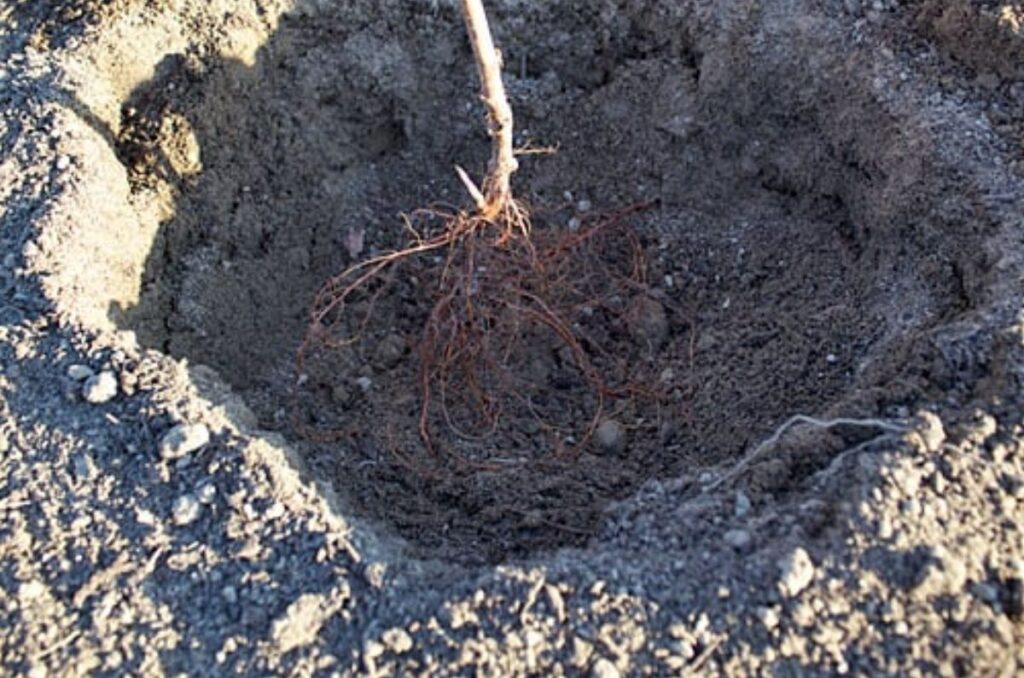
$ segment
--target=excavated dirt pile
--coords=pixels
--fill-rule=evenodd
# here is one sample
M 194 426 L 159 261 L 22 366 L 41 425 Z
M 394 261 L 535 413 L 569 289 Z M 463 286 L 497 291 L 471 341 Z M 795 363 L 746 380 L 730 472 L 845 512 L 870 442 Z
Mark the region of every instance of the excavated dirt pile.
M 139 67 L 129 45 L 80 72 L 93 94 L 74 103 L 105 146 L 94 157 L 104 210 L 56 256 L 52 285 L 66 293 L 58 302 L 91 327 L 132 330 L 141 344 L 215 371 L 247 404 L 237 412 L 245 427 L 281 432 L 316 476 L 333 485 L 347 509 L 406 539 L 417 554 L 480 563 L 588 540 L 608 503 L 628 497 L 647 481 L 726 470 L 792 415 L 905 418 L 915 402 L 967 395 L 980 373 L 972 327 L 999 303 L 1009 264 L 999 267 L 1001 234 L 959 147 L 933 122 L 938 111 L 826 20 L 796 17 L 780 9 L 747 10 L 729 3 L 491 3 L 521 146 L 558 150 L 524 157 L 514 187 L 537 212 L 537 239 L 573 232 L 621 209 L 637 208 L 619 220 L 637 244 L 646 283 L 603 295 L 596 309 L 577 299 L 571 321 L 600 336 L 602 370 L 622 369 L 654 396 L 610 398 L 599 431 L 575 455 L 559 456 L 556 447 L 579 440 L 595 405 L 564 347 L 540 330 L 525 331 L 511 359 L 528 406 L 507 410 L 499 439 L 447 433 L 438 442 L 491 465 L 427 475 L 420 466 L 418 348 L 425 315 L 439 291 L 428 283 L 442 261 L 427 256 L 399 270 L 376 304 L 364 339 L 312 374 L 299 373 L 300 397 L 295 400 L 296 352 L 307 330 L 312 296 L 324 281 L 356 261 L 406 243 L 404 212 L 469 204 L 451 166 L 458 163 L 480 176 L 488 149 L 470 52 L 456 8 L 449 3 L 393 2 L 306 3 L 275 22 L 238 15 L 217 44 L 174 45 Z M 840 427 L 801 439 L 748 469 L 749 492 L 782 495 L 845 449 L 880 433 L 868 427 Z M 593 249 L 590 269 L 616 270 L 633 240 L 623 237 Z M 329 439 L 299 434 L 296 426 L 342 433 Z

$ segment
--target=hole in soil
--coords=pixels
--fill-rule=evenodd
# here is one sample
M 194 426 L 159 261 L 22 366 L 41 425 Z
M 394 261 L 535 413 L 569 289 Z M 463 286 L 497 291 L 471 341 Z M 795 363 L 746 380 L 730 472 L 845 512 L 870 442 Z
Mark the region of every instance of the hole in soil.
M 632 10 L 607 15 L 596 1 L 581 8 L 521 7 L 494 16 L 522 145 L 558 145 L 556 155 L 526 158 L 515 182 L 519 196 L 548 209 L 542 229 L 568 228 L 574 217 L 655 201 L 627 218 L 647 262 L 648 288 L 640 295 L 647 310 L 603 327 L 607 350 L 639 367 L 648 385 L 665 395 L 653 407 L 610 407 L 626 438 L 621 450 L 591 444 L 571 461 L 426 478 L 396 460 L 395 453 L 416 454 L 416 323 L 432 293 L 406 278 L 400 294 L 383 297 L 372 336 L 311 387 L 321 400 L 316 416 L 356 434 L 323 444 L 295 435 L 289 414 L 294 361 L 314 293 L 324 280 L 348 266 L 362 233 L 362 256 L 404 244 L 401 213 L 435 203 L 467 203 L 451 166 L 457 162 L 479 174 L 488 150 L 469 49 L 454 9 L 392 8 L 338 9 L 286 19 L 251 64 L 182 54 L 165 57 L 155 76 L 124 101 L 118 147 L 138 202 L 162 204 L 169 213 L 146 260 L 137 304 L 110 304 L 111 316 L 147 345 L 213 368 L 243 396 L 265 429 L 282 431 L 357 512 L 397 531 L 419 555 L 490 562 L 543 549 L 586 542 L 608 502 L 626 497 L 650 479 L 697 475 L 737 458 L 793 413 L 877 415 L 956 375 L 922 349 L 926 334 L 970 307 L 981 292 L 983 218 L 933 156 L 933 141 L 909 113 L 898 116 L 877 100 L 869 69 L 838 28 L 787 23 L 755 26 L 753 18 L 720 28 L 702 24 L 672 3 L 631 3 Z M 536 373 L 538 406 L 550 420 L 572 419 L 587 404 L 559 396 L 558 373 L 565 361 L 552 343 L 536 337 L 521 364 Z M 754 477 L 755 491 L 782 493 L 829 459 L 808 454 Z M 551 444 L 525 417 L 512 456 Z

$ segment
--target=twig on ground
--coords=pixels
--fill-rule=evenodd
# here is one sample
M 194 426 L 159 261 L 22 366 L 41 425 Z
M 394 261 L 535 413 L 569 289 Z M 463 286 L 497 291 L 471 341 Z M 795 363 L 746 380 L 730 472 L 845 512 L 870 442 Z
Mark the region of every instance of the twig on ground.
M 31 659 L 38 661 L 46 658 L 75 642 L 81 635 L 80 630 L 74 630 L 53 644 L 34 655 Z
M 725 639 L 720 637 L 711 642 L 697 658 L 693 662 L 685 668 L 683 675 L 688 676 L 697 675 L 704 665 L 719 648 L 723 644 Z

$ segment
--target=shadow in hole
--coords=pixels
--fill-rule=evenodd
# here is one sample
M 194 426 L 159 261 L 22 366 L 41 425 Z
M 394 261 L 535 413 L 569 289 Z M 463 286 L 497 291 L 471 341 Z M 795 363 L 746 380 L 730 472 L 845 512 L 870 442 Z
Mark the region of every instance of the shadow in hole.
M 391 247 L 401 242 L 399 211 L 430 200 L 431 163 L 412 164 L 405 156 L 406 129 L 423 122 L 410 122 L 402 103 L 373 83 L 360 82 L 364 72 L 348 78 L 320 52 L 319 32 L 314 25 L 286 26 L 262 48 L 252 66 L 231 59 L 205 63 L 181 54 L 164 57 L 153 79 L 136 89 L 125 103 L 115 151 L 126 166 L 135 192 L 175 215 L 163 223 L 145 265 L 140 301 L 131 308 L 111 307 L 110 316 L 120 326 L 134 330 L 142 344 L 217 369 L 236 389 L 279 388 L 304 330 L 308 305 L 321 282 L 350 263 L 344 241 L 347 232 L 365 229 L 369 248 Z M 279 427 L 271 412 L 263 412 L 266 426 Z

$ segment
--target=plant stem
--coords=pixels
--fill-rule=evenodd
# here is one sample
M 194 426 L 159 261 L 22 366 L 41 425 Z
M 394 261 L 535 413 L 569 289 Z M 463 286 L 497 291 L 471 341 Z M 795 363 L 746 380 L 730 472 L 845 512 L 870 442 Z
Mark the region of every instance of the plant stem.
M 492 220 L 504 213 L 511 199 L 510 177 L 518 167 L 513 148 L 513 113 L 507 98 L 501 76 L 502 59 L 499 51 L 495 48 L 484 8 L 481 0 L 460 0 L 481 83 L 481 97 L 488 111 L 488 127 L 492 142 L 492 152 L 483 186 L 483 201 L 478 200 L 478 207 L 484 219 Z

